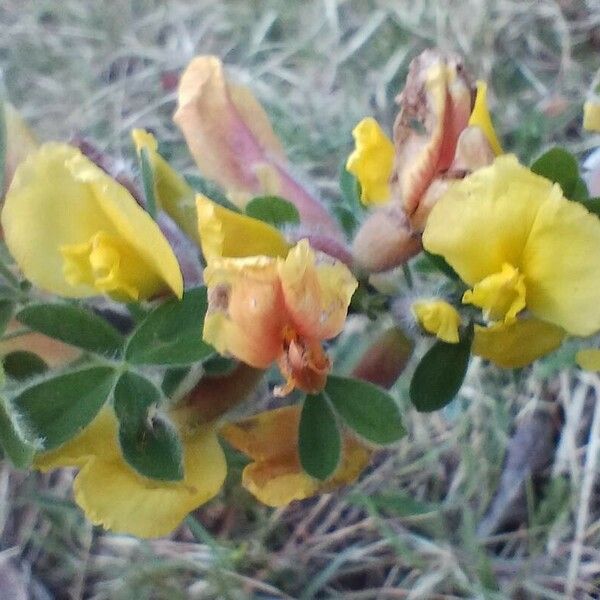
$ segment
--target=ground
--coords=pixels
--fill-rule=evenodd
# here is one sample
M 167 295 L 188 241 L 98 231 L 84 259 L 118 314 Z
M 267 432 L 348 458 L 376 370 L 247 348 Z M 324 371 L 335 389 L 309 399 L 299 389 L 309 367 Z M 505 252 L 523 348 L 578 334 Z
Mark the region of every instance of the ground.
M 441 414 L 420 415 L 408 407 L 402 383 L 395 390 L 405 411 L 409 434 L 396 448 L 380 453 L 357 487 L 275 511 L 260 507 L 231 483 L 220 497 L 198 512 L 171 539 L 148 542 L 104 533 L 88 524 L 71 499 L 72 473 L 65 471 L 49 476 L 18 473 L 3 462 L 0 472 L 0 530 L 2 534 L 0 598 L 92 598 L 96 599 L 259 598 L 435 599 L 450 598 L 595 598 L 600 597 L 599 378 L 567 368 L 570 349 L 528 370 L 508 374 L 474 361 L 459 398 Z M 342 1 L 230 0 L 169 1 L 3 0 L 0 6 L 0 62 L 7 94 L 43 139 L 65 139 L 83 133 L 128 163 L 134 158 L 128 132 L 134 127 L 152 128 L 176 165 L 192 173 L 193 164 L 172 121 L 177 75 L 194 55 L 216 53 L 229 65 L 231 76 L 251 86 L 266 108 L 296 167 L 332 202 L 338 197 L 338 169 L 351 148 L 351 129 L 361 117 L 371 114 L 389 129 L 395 112 L 394 98 L 401 87 L 410 59 L 423 48 L 436 46 L 461 53 L 476 76 L 489 81 L 492 110 L 505 146 L 527 161 L 554 143 L 564 143 L 581 158 L 599 142 L 598 137 L 581 135 L 581 102 L 597 74 L 600 45 L 600 7 L 596 0 L 526 2 L 479 0 L 438 2 L 423 0 Z

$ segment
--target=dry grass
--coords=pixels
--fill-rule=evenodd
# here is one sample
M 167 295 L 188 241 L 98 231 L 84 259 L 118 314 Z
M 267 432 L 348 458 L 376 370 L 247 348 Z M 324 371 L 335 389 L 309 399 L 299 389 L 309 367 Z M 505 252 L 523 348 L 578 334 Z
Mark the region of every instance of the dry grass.
M 357 488 L 276 511 L 256 507 L 246 494 L 229 489 L 196 516 L 171 539 L 148 543 L 91 529 L 70 501 L 70 473 L 21 475 L 4 465 L 0 473 L 0 527 L 2 531 L 0 598 L 176 599 L 181 598 L 345 598 L 359 600 L 462 598 L 596 598 L 600 596 L 600 484 L 597 480 L 600 409 L 597 378 L 565 371 L 569 351 L 531 370 L 509 375 L 474 363 L 459 400 L 442 413 L 425 417 L 405 408 L 410 434 L 396 449 L 382 453 Z M 170 119 L 175 101 L 171 78 L 198 52 L 222 55 L 237 78 L 250 84 L 267 107 L 292 159 L 329 198 L 337 195 L 337 169 L 349 150 L 351 126 L 365 114 L 374 114 L 389 126 L 394 114 L 393 98 L 401 85 L 410 58 L 423 48 L 434 45 L 463 52 L 475 73 L 491 81 L 496 118 L 507 145 L 528 159 L 550 143 L 562 142 L 581 154 L 599 140 L 579 135 L 581 98 L 596 74 L 600 44 L 600 6 L 596 0 L 567 1 L 469 0 L 442 2 L 411 0 L 287 2 L 283 0 L 176 1 L 4 0 L 0 6 L 0 60 L 9 94 L 44 139 L 63 139 L 81 131 L 126 160 L 132 156 L 128 131 L 137 125 L 154 129 L 173 159 L 182 169 L 193 166 Z M 406 405 L 406 381 L 397 385 L 398 398 Z

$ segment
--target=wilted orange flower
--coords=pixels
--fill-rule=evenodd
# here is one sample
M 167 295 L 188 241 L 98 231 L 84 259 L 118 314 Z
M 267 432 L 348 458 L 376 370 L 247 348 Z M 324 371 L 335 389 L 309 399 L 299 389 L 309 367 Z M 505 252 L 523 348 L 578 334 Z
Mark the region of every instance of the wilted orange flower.
M 245 488 L 266 505 L 276 507 L 284 506 L 294 500 L 301 500 L 319 493 L 324 493 L 356 480 L 370 460 L 371 452 L 366 446 L 348 434 L 344 435 L 342 454 L 340 463 L 332 476 L 325 481 L 320 481 L 306 474 L 301 467 L 298 449 L 298 431 L 301 411 L 301 407 L 296 405 L 263 412 L 238 422 L 226 424 L 219 432 L 234 448 L 243 452 L 253 460 L 243 469 L 242 482 Z
M 211 344 L 222 354 L 230 354 L 255 368 L 266 368 L 275 360 L 287 382 L 275 392 L 284 396 L 296 387 L 310 393 L 321 391 L 330 368 L 330 361 L 320 342 L 335 337 L 343 328 L 350 299 L 357 286 L 357 282 L 347 267 L 326 255 L 313 251 L 307 240 L 302 240 L 283 258 L 263 256 L 240 258 L 213 258 L 203 273 L 209 294 L 209 306 L 204 325 L 204 339 Z
M 226 190 L 231 201 L 242 207 L 253 197 L 263 195 L 278 195 L 293 203 L 298 210 L 303 224 L 338 237 L 342 235 L 337 224 L 320 201 L 293 176 L 281 144 L 273 130 L 267 115 L 249 88 L 231 83 L 226 77 L 222 62 L 215 56 L 198 56 L 193 59 L 181 76 L 178 93 L 178 107 L 173 119 L 181 130 L 192 154 L 203 176 L 215 181 Z

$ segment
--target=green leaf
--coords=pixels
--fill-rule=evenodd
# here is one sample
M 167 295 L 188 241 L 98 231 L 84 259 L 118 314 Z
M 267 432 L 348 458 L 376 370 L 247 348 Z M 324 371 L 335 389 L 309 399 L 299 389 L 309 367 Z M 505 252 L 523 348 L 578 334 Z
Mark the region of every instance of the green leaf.
M 356 177 L 346 169 L 345 162 L 340 166 L 339 185 L 343 203 L 355 214 L 362 212 L 363 208 L 360 199 L 361 192 L 359 183 Z
M 348 208 L 340 204 L 332 206 L 332 210 L 342 228 L 348 237 L 352 237 L 358 225 L 358 221 L 353 212 Z
M 416 500 L 409 495 L 401 492 L 396 492 L 392 493 L 382 493 L 365 495 L 359 494 L 352 495 L 349 499 L 350 503 L 366 506 L 373 509 L 378 513 L 384 512 L 399 517 L 405 517 L 435 513 L 439 512 L 439 506 L 433 505 Z
M 585 181 L 582 177 L 578 177 L 573 189 L 570 199 L 574 201 L 580 202 L 585 201 L 589 198 L 589 192 Z
M 296 207 L 291 203 L 282 198 L 275 196 L 264 196 L 254 198 L 249 201 L 245 208 L 246 214 L 251 217 L 260 220 L 277 227 L 288 224 L 300 224 L 300 216 Z
M 410 386 L 410 399 L 419 412 L 429 412 L 437 410 L 448 404 L 458 392 L 462 384 L 468 367 L 473 336 L 473 326 L 469 325 L 457 344 L 451 344 L 438 340 L 422 358 L 413 375 Z
M 189 185 L 196 191 L 206 196 L 211 200 L 224 207 L 235 212 L 240 213 L 240 209 L 228 199 L 219 186 L 208 180 L 198 175 L 185 175 L 184 178 Z
M 151 312 L 141 323 L 134 332 L 126 348 L 125 355 L 127 360 L 133 364 L 186 365 L 201 361 L 214 353 L 214 349 L 202 341 L 203 324 L 207 306 L 207 297 L 206 288 L 198 287 L 185 292 L 182 300 L 170 299 Z
M 579 201 L 587 210 L 596 215 L 600 217 L 600 197 L 595 197 L 591 198 L 584 199 Z
M 302 467 L 307 474 L 319 480 L 325 480 L 335 471 L 340 461 L 341 449 L 341 438 L 334 414 L 327 400 L 322 393 L 317 395 L 308 395 L 304 402 L 299 427 L 299 454 Z
M 146 209 L 152 218 L 156 220 L 157 212 L 157 205 L 154 178 L 154 174 L 151 162 L 146 148 L 142 148 L 139 154 L 139 162 L 143 189 L 146 202 Z
M 165 396 L 171 397 L 189 373 L 191 368 L 187 367 L 174 367 L 167 370 L 164 375 L 161 385 L 161 389 Z
M 392 396 L 374 384 L 356 379 L 330 375 L 327 380 L 325 391 L 336 411 L 348 426 L 366 440 L 381 445 L 389 444 L 398 441 L 406 434 L 398 406 Z
M 100 410 L 110 395 L 114 382 L 114 372 L 112 368 L 104 367 L 90 367 L 62 374 L 25 388 L 12 400 L 12 404 L 23 420 L 26 429 L 32 436 L 33 440 L 42 439 L 43 447 L 47 450 L 57 447 L 72 438 L 91 422 Z
M 427 258 L 433 265 L 437 269 L 451 279 L 456 280 L 460 280 L 460 277 L 441 255 L 433 254 L 424 249 L 424 253 Z
M 29 328 L 66 343 L 94 353 L 110 356 L 115 356 L 121 353 L 124 343 L 124 339 L 120 332 L 118 331 L 105 320 L 88 309 L 72 304 L 45 303 L 28 305 L 16 314 L 16 319 Z
M 205 361 L 203 364 L 204 374 L 211 376 L 223 376 L 232 373 L 237 367 L 239 363 L 234 359 L 215 354 L 215 355 Z
M 118 380 L 114 393 L 114 407 L 119 423 L 119 439 L 122 452 L 128 464 L 143 476 L 153 479 L 167 481 L 178 481 L 183 479 L 183 452 L 181 443 L 175 429 L 156 409 L 161 399 L 161 393 L 149 380 L 135 373 L 126 372 Z
M 15 303 L 11 300 L 4 299 L 0 299 L 0 335 L 4 334 L 9 323 L 14 313 L 15 307 Z
M 30 378 L 41 374 L 47 371 L 48 367 L 44 360 L 36 354 L 28 351 L 19 350 L 6 354 L 2 359 L 3 371 L 11 378 L 18 381 L 24 381 Z
M 569 152 L 560 147 L 556 147 L 551 149 L 535 160 L 531 167 L 532 171 L 537 174 L 559 184 L 565 197 L 571 198 L 578 187 L 579 177 L 579 170 L 576 158 Z
M 0 398 L 0 444 L 5 454 L 10 460 L 13 465 L 18 468 L 27 468 L 31 463 L 35 451 L 33 447 L 24 440 L 22 436 L 11 417 L 7 404 L 4 398 Z

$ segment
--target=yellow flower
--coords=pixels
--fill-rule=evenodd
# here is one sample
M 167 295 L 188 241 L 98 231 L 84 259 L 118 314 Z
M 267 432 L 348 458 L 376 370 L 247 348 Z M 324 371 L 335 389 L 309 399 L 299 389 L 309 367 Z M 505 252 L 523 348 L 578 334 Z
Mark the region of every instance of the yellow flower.
M 594 132 L 600 132 L 600 101 L 596 100 L 589 100 L 584 103 L 584 110 L 583 125 L 584 129 Z
M 209 296 L 209 306 L 204 325 L 204 339 L 222 354 L 229 354 L 256 368 L 265 368 L 276 360 L 287 382 L 278 392 L 283 395 L 297 387 L 310 393 L 321 391 L 330 368 L 330 362 L 320 343 L 341 333 L 344 324 L 350 299 L 358 284 L 345 265 L 311 249 L 307 240 L 302 240 L 288 253 L 287 258 L 263 256 L 240 258 L 215 258 L 209 262 L 204 274 Z
M 177 482 L 154 481 L 141 476 L 124 461 L 119 448 L 117 420 L 111 408 L 104 408 L 89 426 L 84 429 L 78 436 L 57 449 L 41 455 L 35 461 L 36 467 L 43 471 L 68 466 L 80 468 L 74 482 L 75 500 L 93 523 L 114 531 L 148 538 L 166 535 L 176 528 L 187 514 L 216 495 L 222 486 L 226 473 L 226 465 L 223 452 L 218 442 L 214 427 L 199 428 L 182 439 L 184 451 L 184 480 Z
M 600 273 L 595 258 L 600 255 L 600 220 L 578 203 L 565 199 L 559 186 L 519 165 L 514 156 L 506 155 L 497 158 L 493 164 L 454 184 L 436 205 L 430 215 L 423 237 L 424 246 L 429 251 L 443 256 L 466 283 L 474 289 L 472 295 L 477 295 L 477 286 L 483 286 L 494 292 L 510 270 L 513 287 L 508 286 L 510 299 L 499 302 L 504 308 L 491 318 L 518 312 L 524 298 L 528 310 L 537 318 L 561 327 L 571 334 L 585 336 L 593 334 L 600 329 L 600 304 L 597 299 L 600 286 Z M 479 304 L 493 305 L 491 295 Z
M 391 193 L 389 181 L 392 173 L 395 151 L 393 143 L 385 134 L 375 119 L 368 116 L 358 123 L 352 133 L 355 140 L 355 149 L 348 158 L 346 167 L 348 171 L 356 176 L 361 186 L 361 202 L 366 205 L 386 203 L 390 199 Z
M 132 136 L 138 154 L 145 149 L 152 167 L 154 178 L 156 199 L 161 208 L 178 224 L 189 238 L 199 244 L 195 200 L 196 193 L 187 183 L 183 177 L 176 172 L 158 152 L 158 143 L 153 135 L 142 129 L 133 129 Z
M 420 301 L 413 303 L 411 309 L 420 325 L 429 333 L 435 335 L 440 339 L 448 343 L 459 343 L 459 328 L 461 323 L 461 319 L 457 310 L 447 302 L 439 300 L 432 300 L 430 301 Z
M 126 190 L 75 148 L 65 144 L 49 143 L 30 155 L 17 169 L 2 210 L 2 224 L 8 249 L 27 278 L 42 289 L 67 297 L 86 297 L 105 293 L 116 299 L 127 301 L 148 298 L 169 290 L 181 298 L 183 290 L 182 276 L 175 255 L 157 225 Z
M 348 435 L 344 436 L 342 457 L 338 468 L 327 481 L 319 481 L 304 473 L 301 467 L 298 452 L 298 429 L 300 417 L 300 406 L 291 406 L 264 412 L 236 423 L 224 425 L 220 433 L 232 446 L 248 455 L 253 461 L 244 468 L 242 479 L 244 487 L 266 505 L 276 507 L 283 506 L 295 500 L 301 500 L 316 494 L 326 492 L 355 480 L 370 461 L 370 451 L 355 439 Z
M 118 423 L 112 407 L 104 407 L 92 422 L 77 436 L 58 448 L 38 455 L 34 466 L 43 471 L 64 467 L 75 467 L 80 470 L 74 481 L 75 500 L 92 522 L 114 531 L 132 534 L 141 537 L 156 537 L 166 535 L 176 528 L 188 513 L 212 498 L 219 492 L 226 476 L 226 465 L 224 455 L 217 439 L 218 420 L 229 410 L 244 400 L 254 389 L 263 373 L 240 364 L 233 372 L 227 375 L 203 378 L 187 397 L 169 410 L 168 416 L 178 431 L 182 441 L 184 478 L 180 481 L 170 482 L 149 479 L 141 475 L 126 463 L 121 452 L 118 439 Z
M 202 251 L 207 261 L 217 258 L 237 258 L 256 255 L 277 256 L 286 257 L 290 246 L 280 232 L 275 228 L 261 221 L 227 209 L 210 200 L 206 196 L 199 194 L 196 196 L 197 218 L 197 224 Z
M 492 149 L 496 155 L 501 155 L 503 151 L 490 116 L 487 104 L 487 82 L 480 80 L 477 83 L 477 90 L 474 107 L 468 122 L 469 126 L 477 126 L 483 131 Z

